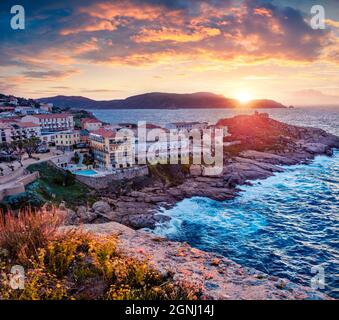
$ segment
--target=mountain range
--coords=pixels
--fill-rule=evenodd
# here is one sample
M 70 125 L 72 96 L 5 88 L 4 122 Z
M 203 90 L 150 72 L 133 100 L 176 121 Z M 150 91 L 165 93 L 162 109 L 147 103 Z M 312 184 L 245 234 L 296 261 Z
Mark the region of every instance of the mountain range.
M 222 95 L 218 95 L 213 93 L 202 92 L 187 94 L 163 93 L 153 92 L 155 93 L 148 93 L 132 96 L 125 99 L 107 100 L 103 100 L 99 101 L 80 96 L 65 96 L 61 95 L 50 97 L 37 99 L 37 101 L 46 103 L 49 102 L 58 107 L 68 107 L 80 109 L 177 109 L 184 108 L 188 109 L 193 108 L 234 108 L 244 106 L 238 100 L 227 98 Z M 284 105 L 273 100 L 262 99 L 260 100 L 252 100 L 246 104 L 247 107 L 256 109 L 259 108 L 287 108 Z

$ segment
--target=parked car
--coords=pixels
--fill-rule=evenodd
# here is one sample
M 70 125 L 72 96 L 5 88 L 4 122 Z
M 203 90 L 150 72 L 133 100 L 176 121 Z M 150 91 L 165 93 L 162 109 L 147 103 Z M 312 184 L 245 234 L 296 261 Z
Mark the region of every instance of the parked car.
M 49 151 L 51 150 L 46 147 L 40 147 L 38 148 L 36 153 L 46 153 L 51 152 Z

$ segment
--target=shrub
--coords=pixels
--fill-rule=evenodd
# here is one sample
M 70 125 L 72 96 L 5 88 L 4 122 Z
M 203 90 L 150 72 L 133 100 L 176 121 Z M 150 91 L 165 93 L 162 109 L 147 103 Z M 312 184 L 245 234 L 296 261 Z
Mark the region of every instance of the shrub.
M 0 299 L 20 299 L 24 300 L 51 299 L 132 299 L 136 300 L 145 299 L 196 299 L 200 297 L 200 289 L 184 283 L 175 283 L 170 276 L 166 277 L 160 275 L 150 264 L 148 260 L 140 261 L 119 252 L 117 245 L 118 239 L 114 236 L 97 236 L 89 234 L 77 229 L 72 229 L 62 232 L 58 229 L 63 219 L 58 213 L 37 212 L 26 211 L 16 216 L 7 213 L 0 222 Z M 20 290 L 11 288 L 11 267 L 15 264 L 21 264 L 25 272 L 25 287 Z
M 18 263 L 25 265 L 27 265 L 32 257 L 37 258 L 39 249 L 47 247 L 48 241 L 56 236 L 57 229 L 62 221 L 62 217 L 54 211 L 50 213 L 43 211 L 35 214 L 32 210 L 30 210 L 20 212 L 17 216 L 10 212 L 5 214 L 0 220 L 0 247 L 8 252 L 9 258 Z

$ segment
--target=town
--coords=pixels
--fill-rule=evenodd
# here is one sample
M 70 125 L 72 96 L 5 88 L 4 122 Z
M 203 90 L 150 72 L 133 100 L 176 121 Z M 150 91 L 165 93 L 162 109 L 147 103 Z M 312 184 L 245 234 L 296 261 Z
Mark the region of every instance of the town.
M 207 161 L 205 155 L 209 154 L 209 160 L 217 150 L 215 142 L 219 141 L 219 168 L 222 168 L 222 156 L 223 138 L 228 136 L 228 130 L 226 126 L 218 126 L 204 122 L 181 122 L 169 123 L 163 127 L 158 125 L 144 122 L 137 123 L 121 123 L 111 124 L 100 121 L 89 112 L 70 109 L 66 110 L 57 108 L 51 103 L 40 103 L 33 100 L 22 99 L 11 96 L 0 96 L 0 175 L 1 187 L 0 200 L 9 195 L 13 195 L 25 191 L 25 185 L 37 179 L 38 173 L 29 173 L 25 168 L 30 165 L 49 161 L 62 170 L 71 172 L 79 181 L 92 187 L 96 186 L 100 180 L 106 185 L 112 180 L 120 180 L 148 174 L 147 164 L 178 164 L 189 164 L 190 159 L 194 159 L 195 163 L 200 164 Z M 208 143 L 202 144 L 201 139 L 206 131 L 212 137 Z

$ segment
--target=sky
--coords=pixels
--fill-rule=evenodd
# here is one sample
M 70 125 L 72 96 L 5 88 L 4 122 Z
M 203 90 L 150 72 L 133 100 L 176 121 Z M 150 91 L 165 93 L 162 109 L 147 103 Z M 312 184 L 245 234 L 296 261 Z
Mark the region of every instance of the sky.
M 0 5 L 0 92 L 25 97 L 35 98 L 59 95 L 80 95 L 99 100 L 110 100 L 148 92 L 173 92 L 177 93 L 212 92 L 237 99 L 273 99 L 289 105 L 320 105 L 339 104 L 339 0 L 241 0 L 122 0 L 118 1 L 66 0 L 53 1 L 35 0 L 1 0 Z M 14 4 L 21 4 L 25 10 L 25 30 L 13 30 L 9 24 L 13 15 L 9 12 Z M 311 26 L 311 6 L 322 5 L 325 10 L 325 29 L 314 30 Z

